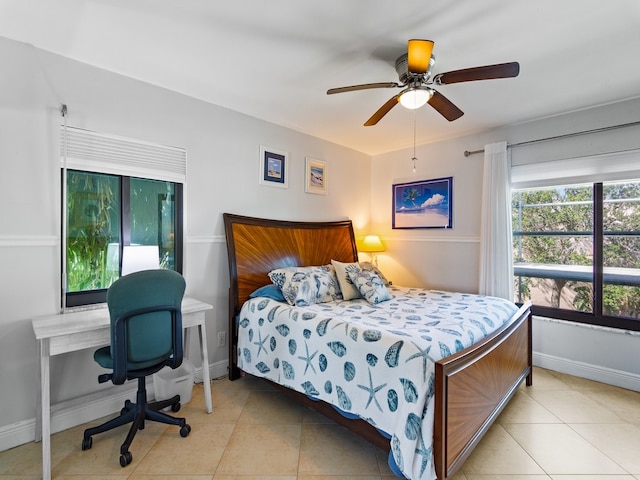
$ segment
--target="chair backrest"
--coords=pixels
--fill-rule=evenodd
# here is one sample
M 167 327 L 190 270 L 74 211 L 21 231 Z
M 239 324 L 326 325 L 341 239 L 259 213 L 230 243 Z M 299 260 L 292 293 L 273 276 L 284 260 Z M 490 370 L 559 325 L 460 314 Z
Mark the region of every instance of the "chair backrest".
M 107 301 L 111 322 L 111 354 L 114 362 L 113 383 L 123 383 L 127 377 L 130 370 L 140 370 L 159 365 L 169 365 L 175 369 L 182 363 L 182 334 L 181 305 L 185 289 L 185 279 L 178 273 L 171 270 L 158 269 L 136 272 L 122 277 L 115 281 L 107 291 Z

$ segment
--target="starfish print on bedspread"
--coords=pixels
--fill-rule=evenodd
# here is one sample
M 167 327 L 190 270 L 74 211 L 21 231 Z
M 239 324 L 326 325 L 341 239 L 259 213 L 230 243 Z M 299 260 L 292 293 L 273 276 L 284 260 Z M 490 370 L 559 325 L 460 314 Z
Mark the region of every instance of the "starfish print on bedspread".
M 258 341 L 252 343 L 258 347 L 258 350 L 256 354 L 256 358 L 259 357 L 261 351 L 264 350 L 265 354 L 267 354 L 268 353 L 264 345 L 267 341 L 269 339 L 270 335 L 269 335 L 263 340 L 261 336 L 261 332 L 259 330 L 258 333 Z
M 421 349 L 419 345 L 412 341 L 412 343 L 418 351 L 418 352 L 410 356 L 406 359 L 406 363 L 416 358 L 422 358 L 423 370 L 423 380 L 426 381 L 427 365 L 428 359 L 434 362 L 437 361 L 428 355 L 431 347 L 430 344 L 425 350 Z
M 388 384 L 385 383 L 376 387 L 373 386 L 372 378 L 371 369 L 368 369 L 369 377 L 369 385 L 368 387 L 364 385 L 358 384 L 357 386 L 362 389 L 369 393 L 369 397 L 366 404 L 365 409 L 368 408 L 372 401 L 374 401 L 379 410 L 382 412 L 383 410 L 375 396 L 377 392 L 384 388 Z
M 309 367 L 312 369 L 314 374 L 316 374 L 317 373 L 314 366 L 313 367 L 312 361 L 317 354 L 318 354 L 318 350 L 316 350 L 313 354 L 309 355 L 309 350 L 307 342 L 305 341 L 306 356 L 298 356 L 299 361 L 300 360 L 304 360 L 305 364 L 304 374 L 306 374 Z
M 421 456 L 421 461 L 420 478 L 423 475 L 426 468 L 432 460 L 432 447 L 426 448 L 422 435 L 419 436 L 420 442 L 420 446 L 415 449 L 415 453 Z
M 458 328 L 462 331 L 464 331 L 464 326 L 465 321 L 463 320 L 458 321 L 451 319 L 447 322 L 449 324 L 447 325 L 453 328 L 457 327 Z

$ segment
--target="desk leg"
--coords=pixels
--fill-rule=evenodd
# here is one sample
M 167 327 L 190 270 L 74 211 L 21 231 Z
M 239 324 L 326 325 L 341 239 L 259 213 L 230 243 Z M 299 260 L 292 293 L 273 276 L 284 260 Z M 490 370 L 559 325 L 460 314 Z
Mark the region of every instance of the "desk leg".
M 46 340 L 37 340 L 37 356 L 38 360 L 37 369 L 38 377 L 36 397 L 36 406 L 35 429 L 35 437 L 34 439 L 36 443 L 41 441 L 42 437 L 42 388 L 43 368 L 41 364 L 43 356 L 43 347 L 42 343 Z
M 184 355 L 188 358 L 190 353 L 191 335 L 193 327 L 197 327 L 198 331 L 201 354 L 202 364 L 203 383 L 205 398 L 205 405 L 207 413 L 212 413 L 212 403 L 210 377 L 208 358 L 208 349 L 206 339 L 206 330 L 204 322 L 204 315 L 202 316 L 202 322 L 185 329 L 185 344 Z
M 212 413 L 211 381 L 210 376 L 208 358 L 208 351 L 205 325 L 203 321 L 198 327 L 199 339 L 202 355 L 203 386 L 204 386 L 205 401 L 207 413 Z
M 48 339 L 43 339 L 38 342 L 40 379 L 39 391 L 37 393 L 39 408 L 39 412 L 36 413 L 36 424 L 35 441 L 42 440 L 42 458 L 43 480 L 51 480 L 51 436 L 50 413 L 50 349 Z

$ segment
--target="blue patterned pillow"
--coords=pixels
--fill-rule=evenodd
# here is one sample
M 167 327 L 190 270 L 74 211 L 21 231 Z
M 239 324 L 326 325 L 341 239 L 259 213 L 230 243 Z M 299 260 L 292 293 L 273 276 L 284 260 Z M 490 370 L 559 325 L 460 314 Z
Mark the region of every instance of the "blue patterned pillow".
M 373 264 L 369 262 L 359 262 L 359 263 L 361 270 L 365 271 L 369 271 L 379 276 L 385 286 L 387 286 L 391 284 L 380 270 Z
M 280 288 L 285 299 L 290 305 L 305 306 L 342 299 L 342 297 L 333 265 L 325 265 L 323 266 L 297 267 L 288 267 L 271 271 L 268 275 L 272 282 Z
M 362 270 L 358 271 L 349 271 L 348 274 L 353 283 L 358 289 L 361 295 L 371 304 L 376 304 L 393 298 L 381 279 L 378 275 L 369 271 Z

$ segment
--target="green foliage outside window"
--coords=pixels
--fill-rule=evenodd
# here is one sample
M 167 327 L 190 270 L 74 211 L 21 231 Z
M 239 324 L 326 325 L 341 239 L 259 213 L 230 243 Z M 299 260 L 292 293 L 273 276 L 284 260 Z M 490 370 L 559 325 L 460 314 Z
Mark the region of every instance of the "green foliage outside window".
M 546 189 L 517 191 L 513 193 L 512 204 L 514 239 L 514 262 L 560 266 L 579 266 L 593 268 L 594 202 L 592 185 Z M 607 269 L 618 268 L 622 272 L 634 273 L 626 284 L 604 283 L 602 296 L 603 315 L 640 318 L 640 269 L 640 232 L 640 182 L 608 183 L 603 185 L 603 264 L 606 279 Z M 536 297 L 547 306 L 558 308 L 568 308 L 585 312 L 592 312 L 594 294 L 593 283 L 562 278 L 541 278 L 516 276 L 516 294 L 521 300 Z
M 157 245 L 160 253 L 159 263 L 161 268 L 176 269 L 174 234 L 176 228 L 175 183 L 169 182 L 79 171 L 67 170 L 67 244 L 66 248 L 67 292 L 72 293 L 105 290 L 120 276 L 120 254 L 122 245 Z M 121 184 L 125 191 L 120 192 Z
M 71 171 L 67 174 L 67 247 L 66 251 L 67 261 L 67 291 L 72 292 L 105 289 L 119 276 L 118 263 L 118 250 L 108 246 L 119 243 L 119 201 L 120 195 L 118 177 L 108 175 Z

